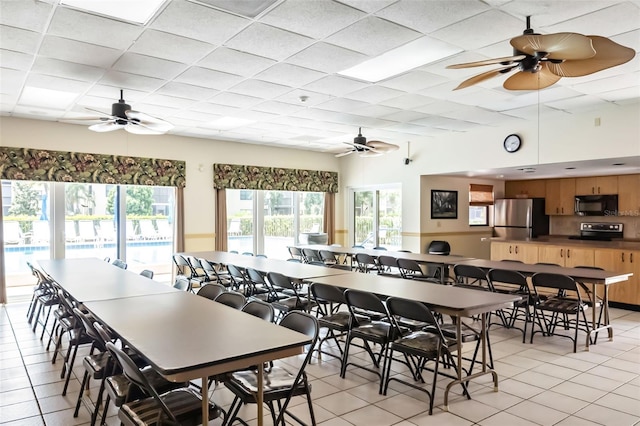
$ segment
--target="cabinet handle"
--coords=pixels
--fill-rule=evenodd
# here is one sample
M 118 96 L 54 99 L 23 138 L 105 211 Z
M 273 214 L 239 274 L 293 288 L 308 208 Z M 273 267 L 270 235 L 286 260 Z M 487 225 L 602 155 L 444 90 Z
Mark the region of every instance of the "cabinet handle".
M 597 193 L 600 194 L 600 187 L 598 187 Z
M 559 208 L 556 208 L 556 213 L 559 213 Z
M 562 259 L 563 255 L 563 249 L 561 249 L 560 252 L 560 256 Z
M 564 209 L 562 206 L 561 211 L 562 215 L 564 213 Z
M 518 254 L 518 246 L 515 246 L 515 253 Z
M 512 251 L 512 247 L 510 244 L 509 248 L 509 252 L 511 255 Z
M 567 249 L 567 258 L 570 258 L 570 249 Z
M 624 252 L 622 252 L 621 255 L 621 261 L 624 262 L 625 261 L 624 258 Z
M 595 194 L 595 187 L 592 187 L 592 194 Z
M 630 253 L 629 260 L 630 258 L 630 263 L 633 263 L 633 253 Z

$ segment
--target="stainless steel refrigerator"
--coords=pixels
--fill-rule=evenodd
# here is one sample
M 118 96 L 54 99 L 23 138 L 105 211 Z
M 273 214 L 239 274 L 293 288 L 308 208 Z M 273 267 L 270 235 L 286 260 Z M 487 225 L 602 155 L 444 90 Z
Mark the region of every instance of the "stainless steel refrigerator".
M 502 199 L 496 200 L 494 207 L 494 233 L 496 237 L 514 239 L 535 238 L 541 235 L 549 235 L 549 216 L 545 214 L 545 198 L 533 198 L 531 199 Z

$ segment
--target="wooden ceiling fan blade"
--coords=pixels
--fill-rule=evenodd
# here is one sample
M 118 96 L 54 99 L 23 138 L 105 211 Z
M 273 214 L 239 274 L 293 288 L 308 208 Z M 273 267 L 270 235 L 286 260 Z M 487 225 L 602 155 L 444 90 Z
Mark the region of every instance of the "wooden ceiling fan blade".
M 550 86 L 559 81 L 561 77 L 551 72 L 547 67 L 547 63 L 545 62 L 540 64 L 542 69 L 535 73 L 525 71 L 521 71 L 513 75 L 506 80 L 503 85 L 504 88 L 510 90 L 539 90 Z
M 605 37 L 597 36 L 588 36 L 592 41 L 593 45 L 596 50 L 596 55 L 588 59 L 580 60 L 568 60 L 561 63 L 548 63 L 549 70 L 555 74 L 564 77 L 577 77 L 587 75 L 628 62 L 634 57 L 636 53 L 633 49 L 623 46 Z
M 510 43 L 516 50 L 533 56 L 539 52 L 547 52 L 546 58 L 551 59 L 573 60 L 586 59 L 592 57 L 596 54 L 596 50 L 592 44 L 591 38 L 577 33 L 570 33 L 565 32 L 545 35 L 532 34 L 528 34 L 516 37 L 511 39 Z
M 461 69 L 482 66 L 488 65 L 499 64 L 507 65 L 521 60 L 525 58 L 525 55 L 516 55 L 514 56 L 496 58 L 480 61 L 458 64 L 449 65 L 445 68 L 450 69 Z
M 462 89 L 476 84 L 494 77 L 500 74 L 508 72 L 514 68 L 518 65 L 510 65 L 501 68 L 485 72 L 474 76 L 464 81 L 457 86 L 454 90 Z
M 388 152 L 394 151 L 399 149 L 400 148 L 396 145 L 381 141 L 372 140 L 367 142 L 367 146 L 371 151 Z

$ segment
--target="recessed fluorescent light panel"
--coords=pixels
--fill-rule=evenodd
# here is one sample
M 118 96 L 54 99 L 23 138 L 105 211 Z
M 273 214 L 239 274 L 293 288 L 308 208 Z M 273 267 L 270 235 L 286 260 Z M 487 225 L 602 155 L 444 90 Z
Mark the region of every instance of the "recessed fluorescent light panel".
M 209 5 L 225 11 L 234 13 L 238 15 L 253 18 L 257 17 L 261 13 L 277 1 L 275 0 L 195 0 L 197 1 L 191 0 L 195 3 L 199 3 Z
M 121 0 L 117 1 L 111 0 L 61 0 L 60 4 L 72 7 L 77 9 L 102 15 L 133 23 L 144 25 L 151 19 L 167 0 Z
M 78 96 L 78 93 L 73 93 L 41 88 L 26 86 L 23 91 L 18 104 L 25 106 L 31 106 L 49 108 L 59 110 L 64 110 L 70 107 Z
M 405 72 L 420 66 L 434 62 L 453 55 L 462 52 L 461 48 L 449 44 L 442 41 L 425 36 L 383 54 L 379 56 L 368 60 L 348 69 L 339 72 L 338 74 L 370 82 L 377 82 Z

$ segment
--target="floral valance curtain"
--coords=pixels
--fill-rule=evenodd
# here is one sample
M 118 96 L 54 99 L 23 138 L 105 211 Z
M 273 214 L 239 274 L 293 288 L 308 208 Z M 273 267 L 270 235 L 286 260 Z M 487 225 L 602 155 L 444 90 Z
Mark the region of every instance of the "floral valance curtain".
M 46 150 L 23 148 L 0 147 L 0 179 L 42 181 L 136 185 L 165 186 L 185 187 L 185 161 L 149 158 Z
M 338 193 L 338 176 L 337 172 L 255 166 L 227 164 L 214 164 L 214 189 L 221 189 L 279 190 Z

